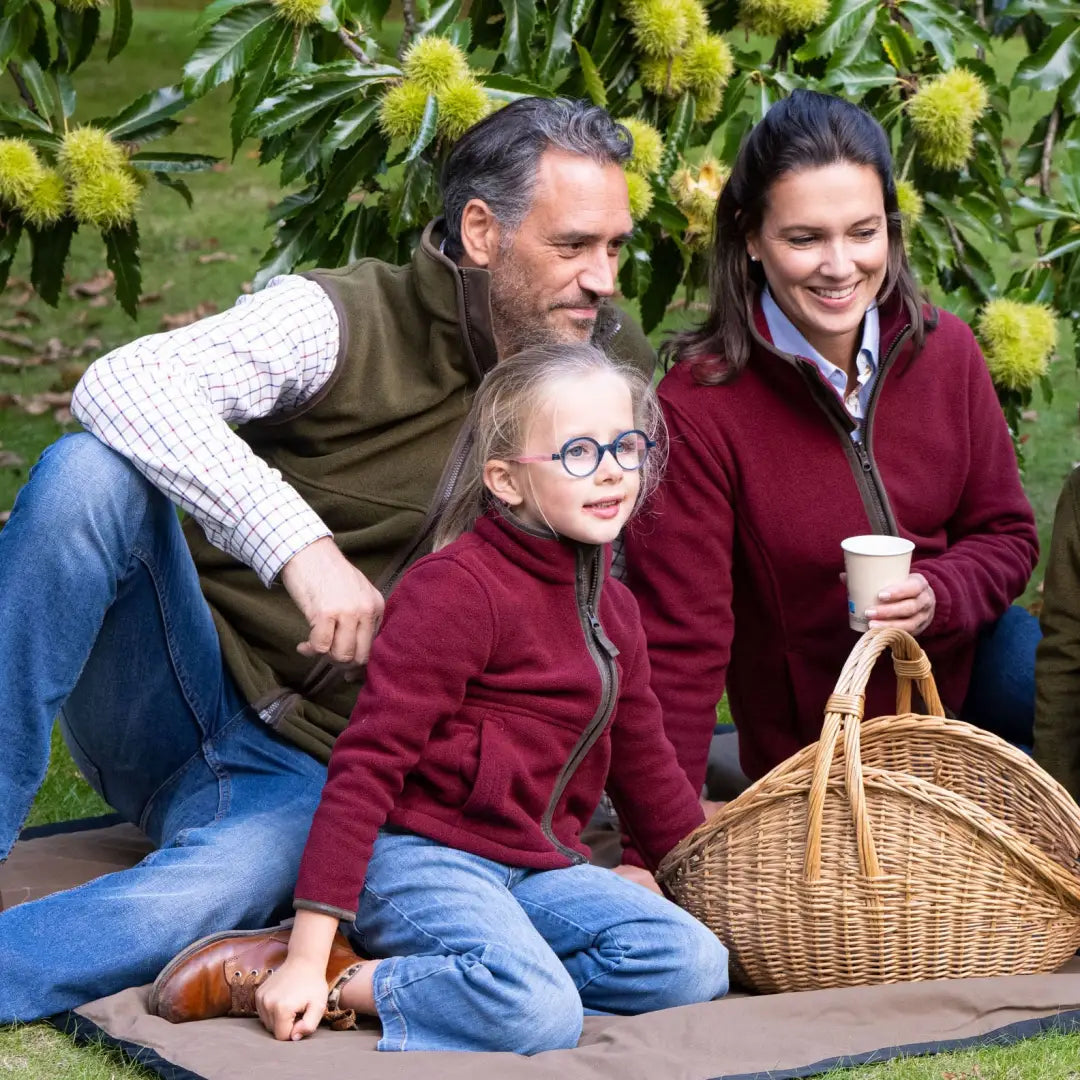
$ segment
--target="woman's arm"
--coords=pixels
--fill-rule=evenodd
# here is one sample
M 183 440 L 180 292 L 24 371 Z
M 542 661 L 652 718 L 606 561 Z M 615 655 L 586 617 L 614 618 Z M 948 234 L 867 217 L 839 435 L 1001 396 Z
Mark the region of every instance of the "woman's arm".
M 959 503 L 947 525 L 948 549 L 937 556 L 915 560 L 911 573 L 923 575 L 934 593 L 934 615 L 924 634 L 941 642 L 969 641 L 984 627 L 999 618 L 1024 589 L 1038 559 L 1038 537 L 1031 508 L 1022 487 L 1012 441 L 985 363 L 972 334 L 966 331 L 970 343 L 967 358 L 968 441 L 968 470 Z

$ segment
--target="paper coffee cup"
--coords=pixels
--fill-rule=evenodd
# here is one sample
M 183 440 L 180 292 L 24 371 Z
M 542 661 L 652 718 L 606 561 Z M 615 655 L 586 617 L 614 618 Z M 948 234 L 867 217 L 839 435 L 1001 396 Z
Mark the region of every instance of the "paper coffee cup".
M 849 625 L 853 630 L 864 631 L 868 630 L 868 621 L 865 616 L 866 609 L 877 606 L 879 593 L 888 587 L 901 583 L 909 574 L 914 544 L 909 540 L 895 536 L 874 534 L 849 537 L 841 542 L 844 555 L 848 600 Z

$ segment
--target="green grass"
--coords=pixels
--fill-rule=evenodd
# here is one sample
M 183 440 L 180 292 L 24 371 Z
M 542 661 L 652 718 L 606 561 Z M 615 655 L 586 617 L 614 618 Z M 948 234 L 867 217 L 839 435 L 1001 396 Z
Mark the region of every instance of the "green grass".
M 33 347 L 25 350 L 0 340 L 0 354 L 41 356 L 54 337 L 73 355 L 18 371 L 0 364 L 0 393 L 31 394 L 64 385 L 63 364 L 80 364 L 140 334 L 159 330 L 163 316 L 210 304 L 224 310 L 250 279 L 272 235 L 265 213 L 279 196 L 276 171 L 258 168 L 246 148 L 222 171 L 192 176 L 195 210 L 189 211 L 178 197 L 153 184 L 147 191 L 141 216 L 145 292 L 162 296 L 143 305 L 134 325 L 110 298 L 103 306 L 65 294 L 57 310 L 46 307 L 15 281 L 0 296 L 0 329 L 29 336 Z M 100 50 L 76 78 L 80 99 L 77 121 L 110 113 L 143 92 L 174 78 L 191 47 L 190 27 L 201 0 L 156 0 L 155 8 L 137 10 L 131 45 L 117 62 L 107 66 Z M 1053 1034 L 1012 1046 L 907 1060 L 828 1073 L 828 1080 L 991 1080 L 1080 1080 L 1080 1040 Z M 1058 361 L 1052 372 L 1055 395 L 1052 405 L 1036 400 L 1038 418 L 1024 422 L 1027 486 L 1046 548 L 1056 496 L 1073 461 L 1080 460 L 1080 379 L 1071 361 Z M 41 1024 L 0 1030 L 0 1080 L 6 1077 L 142 1080 L 151 1075 L 100 1047 L 75 1048 L 66 1037 Z M 31 416 L 16 408 L 0 408 L 0 451 L 12 451 L 26 460 L 24 467 L 0 467 L 0 510 L 8 509 L 38 454 L 66 428 L 51 415 Z M 29 819 L 36 824 L 100 813 L 107 809 L 82 779 L 55 733 L 49 774 Z M 183 128 L 160 148 L 228 155 L 226 94 L 218 92 L 193 107 Z M 104 253 L 97 235 L 78 235 L 68 269 L 71 284 L 88 281 L 105 268 Z M 1012 128 L 1026 133 L 1044 101 L 1019 97 Z M 1006 47 L 996 59 L 1004 66 L 1015 65 L 1020 52 Z M 223 252 L 232 258 L 201 262 L 199 257 Z M 28 276 L 25 260 L 14 269 L 16 278 Z M 1034 575 L 1027 599 L 1033 598 L 1041 569 Z M 0 84 L 0 98 L 11 92 Z M 1072 355 L 1067 340 L 1062 353 Z

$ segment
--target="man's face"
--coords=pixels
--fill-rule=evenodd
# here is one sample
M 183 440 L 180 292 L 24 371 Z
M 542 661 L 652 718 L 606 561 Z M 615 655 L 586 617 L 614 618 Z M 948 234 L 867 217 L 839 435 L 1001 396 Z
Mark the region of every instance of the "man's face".
M 550 148 L 540 158 L 530 211 L 515 232 L 500 238 L 499 250 L 488 266 L 491 273 L 491 301 L 495 333 L 501 355 L 506 356 L 532 344 L 586 341 L 591 337 L 600 301 L 614 293 L 619 254 L 632 232 L 625 176 L 617 164 L 602 165 L 586 157 Z

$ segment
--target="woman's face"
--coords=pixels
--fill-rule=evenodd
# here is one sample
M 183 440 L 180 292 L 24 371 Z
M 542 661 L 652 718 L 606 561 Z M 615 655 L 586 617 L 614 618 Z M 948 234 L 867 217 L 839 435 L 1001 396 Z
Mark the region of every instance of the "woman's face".
M 840 163 L 787 173 L 771 185 L 759 231 L 747 238 L 749 256 L 760 259 L 774 300 L 813 347 L 838 366 L 849 367 L 857 350 L 861 321 L 866 310 L 876 297 L 885 278 L 888 255 L 888 236 L 882 186 L 877 173 L 871 166 Z

